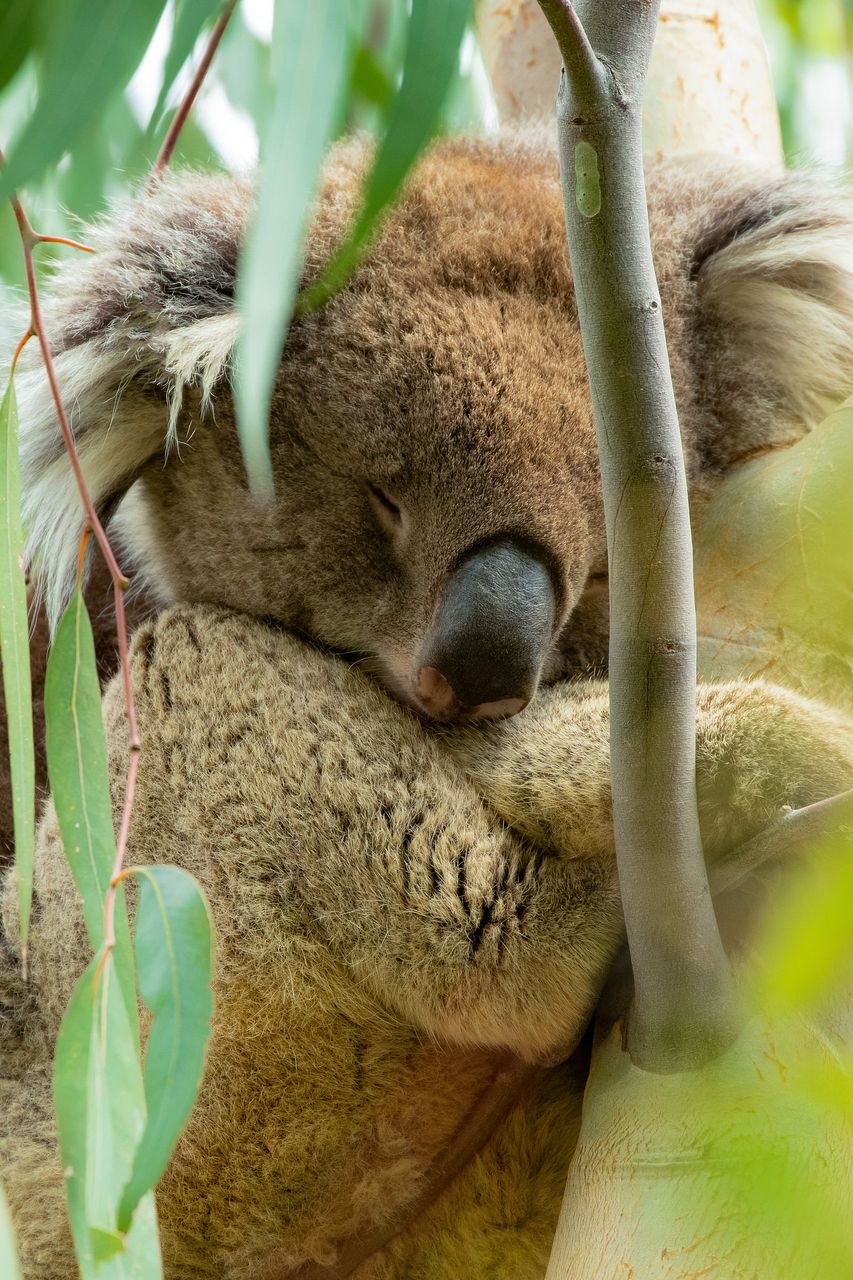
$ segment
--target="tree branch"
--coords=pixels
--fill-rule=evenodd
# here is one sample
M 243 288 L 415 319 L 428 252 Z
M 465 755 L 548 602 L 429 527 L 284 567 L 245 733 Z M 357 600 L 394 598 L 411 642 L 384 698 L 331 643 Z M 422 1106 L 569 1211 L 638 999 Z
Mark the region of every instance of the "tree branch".
M 698 1066 L 733 1040 L 736 1027 L 730 972 L 711 902 L 700 836 L 695 789 L 695 677 L 696 643 L 691 540 L 683 454 L 649 238 L 642 159 L 641 116 L 643 89 L 660 6 L 652 0 L 583 0 L 576 15 L 569 4 L 539 0 L 558 38 L 568 74 L 562 76 L 557 110 L 560 160 L 567 232 L 599 448 L 608 539 L 611 631 L 610 650 L 611 769 L 617 861 L 636 992 L 629 1017 L 628 1048 L 634 1062 L 648 1070 L 669 1071 Z M 599 70 L 593 76 L 589 50 Z M 578 36 L 578 17 L 587 38 Z
M 595 53 L 571 0 L 539 0 L 540 7 L 556 38 L 566 71 L 572 81 L 575 97 L 578 102 L 582 100 L 593 106 L 597 103 L 606 75 L 605 69 Z
M 236 0 L 228 0 L 212 32 L 204 53 L 183 98 L 176 111 L 151 172 L 149 180 L 149 189 L 162 177 L 170 162 L 181 132 L 193 106 L 236 6 Z

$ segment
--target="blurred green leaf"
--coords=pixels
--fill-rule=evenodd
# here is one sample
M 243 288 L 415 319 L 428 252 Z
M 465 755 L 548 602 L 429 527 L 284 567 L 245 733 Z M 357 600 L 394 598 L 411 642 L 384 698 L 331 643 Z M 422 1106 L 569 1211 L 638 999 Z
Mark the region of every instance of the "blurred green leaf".
M 83 903 L 84 920 L 94 950 L 104 942 L 103 906 L 112 873 L 116 850 L 111 810 L 100 693 L 91 625 L 81 591 L 77 587 L 61 619 L 48 660 L 44 696 L 47 764 L 52 794 L 67 859 Z M 136 1000 L 132 950 L 124 900 L 124 889 L 120 884 L 116 897 L 115 926 L 116 939 L 115 962 L 129 1020 L 136 1029 Z
M 177 867 L 138 867 L 134 874 L 143 882 L 135 924 L 136 969 L 141 997 L 154 1017 L 146 1048 L 144 1078 L 147 1113 L 146 1126 L 135 1155 L 131 1177 L 122 1194 L 118 1214 L 118 1229 L 126 1230 L 138 1202 L 157 1182 L 193 1105 L 202 1076 L 212 1008 L 213 928 L 202 892 L 193 877 Z
M 235 390 L 241 446 L 250 483 L 257 492 L 269 494 L 273 486 L 268 446 L 268 418 L 273 384 L 297 284 L 308 209 L 349 78 L 352 45 L 347 21 L 335 0 L 315 0 L 310 4 L 277 4 L 272 48 L 273 104 L 262 144 L 263 175 L 252 224 L 241 257 L 237 296 L 245 318 L 236 371 Z M 346 11 L 351 20 L 362 8 L 361 4 L 349 4 Z
M 22 1280 L 22 1274 L 19 1262 L 13 1226 L 5 1194 L 0 1184 L 0 1275 L 6 1280 Z
M 175 81 L 193 50 L 197 39 L 208 23 L 223 7 L 222 0 L 177 0 L 170 46 L 164 67 L 162 84 L 149 123 L 149 136 L 157 127 L 165 110 L 170 91 Z
M 757 989 L 762 1004 L 775 1010 L 818 1013 L 849 992 L 853 983 L 853 847 L 849 836 L 822 841 L 823 847 L 809 851 L 808 863 L 789 874 L 755 944 Z
M 2 519 L 0 558 L 0 646 L 11 771 L 16 866 L 17 870 L 22 950 L 26 956 L 32 890 L 35 798 L 35 776 L 27 597 L 23 566 L 23 534 L 21 521 L 17 410 L 13 383 L 11 378 L 0 407 L 0 487 Z
M 144 1089 L 133 1030 L 108 957 L 101 951 L 88 966 L 74 990 L 58 1035 L 54 1063 L 54 1094 L 61 1160 L 66 1173 L 66 1191 L 70 1219 L 82 1280 L 159 1280 L 162 1275 L 152 1192 L 141 1203 L 126 1238 L 118 1234 L 116 1224 L 118 1198 L 130 1172 L 134 1152 L 145 1123 Z
M 263 135 L 270 108 L 273 92 L 271 77 L 271 46 L 256 37 L 247 27 L 239 6 L 229 24 L 216 58 L 216 76 L 225 89 L 228 99 L 233 106 L 248 113 L 252 118 L 260 135 Z
M 385 111 L 393 96 L 393 87 L 385 70 L 372 50 L 366 45 L 361 45 L 357 50 L 353 66 L 351 87 L 352 91 L 369 103 Z
M 352 272 L 382 213 L 397 194 L 417 156 L 436 131 L 447 94 L 457 75 L 460 49 L 471 10 L 471 0 L 412 0 L 401 86 L 390 106 L 386 131 L 366 184 L 361 212 L 351 233 L 320 277 L 302 294 L 300 309 L 311 309 L 322 305 L 345 281 Z
M 793 446 L 742 466 L 725 480 L 706 509 L 697 532 L 695 570 L 698 609 L 699 667 L 703 680 L 762 675 L 810 695 L 853 709 L 853 524 L 850 517 L 850 495 L 853 472 L 853 402 L 849 402 Z
M 0 91 L 12 79 L 31 50 L 35 38 L 34 6 L 30 3 L 13 2 L 0 6 Z
M 56 163 L 65 152 L 73 147 L 86 129 L 93 127 L 112 96 L 124 88 L 143 56 L 164 6 L 164 0 L 111 0 L 107 3 L 94 3 L 90 0 L 53 0 L 43 22 L 41 55 L 43 62 L 39 97 L 34 111 L 10 152 L 7 169 L 0 175 L 0 199 L 37 176 L 49 165 Z

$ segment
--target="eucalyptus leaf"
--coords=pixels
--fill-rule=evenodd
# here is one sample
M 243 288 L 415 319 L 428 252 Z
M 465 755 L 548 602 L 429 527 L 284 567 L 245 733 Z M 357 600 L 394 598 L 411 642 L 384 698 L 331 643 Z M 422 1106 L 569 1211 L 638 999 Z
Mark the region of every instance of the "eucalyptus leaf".
M 772 1010 L 811 1014 L 823 1013 L 830 1004 L 849 995 L 853 978 L 853 863 L 849 835 L 823 838 L 815 849 L 810 849 L 807 862 L 786 877 L 754 947 L 758 999 Z
M 35 36 L 34 7 L 32 3 L 11 2 L 0 5 L 0 91 L 12 79 L 33 47 Z
M 300 308 L 310 309 L 320 306 L 344 283 L 354 269 L 383 212 L 396 196 L 419 153 L 437 130 L 446 98 L 457 77 L 461 44 L 471 12 L 471 0 L 412 0 L 401 86 L 390 104 L 386 131 L 366 184 L 361 212 L 349 236 L 321 276 L 300 298 Z
M 18 1258 L 15 1236 L 7 1201 L 1 1184 L 0 1187 L 0 1275 L 6 1280 L 22 1280 L 22 1274 Z
M 27 596 L 23 565 L 23 533 L 21 524 L 20 485 L 18 454 L 18 421 L 14 387 L 11 379 L 0 406 L 0 492 L 2 496 L 0 541 L 0 646 L 11 771 L 16 866 L 17 870 L 21 942 L 26 955 L 32 892 L 34 839 L 35 777 Z
M 223 7 L 222 0 L 177 0 L 170 45 L 163 71 L 163 80 L 149 124 L 149 133 L 157 127 L 165 110 L 170 91 L 183 67 L 193 51 L 196 41 L 210 19 L 219 13 Z
M 35 108 L 11 150 L 7 167 L 0 175 L 0 199 L 37 176 L 75 145 L 85 131 L 95 126 L 110 99 L 125 87 L 147 48 L 165 4 L 162 0 L 53 0 L 42 24 L 40 89 Z
M 178 1136 L 190 1112 L 201 1081 L 212 1010 L 213 927 L 202 892 L 193 877 L 179 868 L 166 866 L 138 867 L 135 872 L 142 884 L 135 925 L 136 968 L 140 994 L 153 1016 L 145 1057 L 144 1078 L 147 1113 L 146 1126 L 135 1155 L 131 1176 L 122 1194 L 118 1216 L 119 1230 L 126 1230 L 140 1198 L 155 1185 L 165 1167 Z
M 239 433 L 245 465 L 253 490 L 267 497 L 273 489 L 268 446 L 268 418 L 274 379 L 297 286 L 308 212 L 326 149 L 342 107 L 354 50 L 349 21 L 363 10 L 362 4 L 341 5 L 333 0 L 314 0 L 309 4 L 280 3 L 276 6 L 271 59 L 274 96 L 261 147 L 263 170 L 257 205 L 240 263 L 237 298 L 246 320 L 238 351 L 235 386 Z
M 94 950 L 104 943 L 104 900 L 112 873 L 116 850 L 108 781 L 106 751 L 92 628 L 79 585 L 61 618 L 47 664 L 44 697 L 47 764 L 52 793 L 65 851 L 83 906 L 84 920 Z M 116 895 L 115 926 L 115 961 L 129 1019 L 136 1026 L 136 1000 L 132 952 L 122 885 Z
M 119 1233 L 116 1224 L 119 1197 L 145 1124 L 144 1091 L 135 1038 L 109 957 L 102 951 L 95 956 L 76 985 L 59 1032 L 54 1059 L 54 1095 L 61 1158 L 65 1174 L 69 1216 L 82 1280 L 159 1280 L 162 1275 L 153 1193 L 144 1198 L 126 1235 Z

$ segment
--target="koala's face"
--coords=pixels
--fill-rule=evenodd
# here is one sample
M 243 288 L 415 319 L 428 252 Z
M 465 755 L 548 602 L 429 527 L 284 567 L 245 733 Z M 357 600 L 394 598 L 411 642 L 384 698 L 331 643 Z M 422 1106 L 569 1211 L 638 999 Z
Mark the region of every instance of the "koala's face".
M 276 501 L 261 509 L 248 499 L 232 421 L 218 410 L 216 425 L 200 424 L 173 463 L 152 469 L 144 481 L 159 525 L 158 542 L 177 550 L 162 569 L 174 597 L 221 601 L 268 617 L 362 661 L 397 697 L 435 719 L 492 718 L 520 711 L 532 695 L 601 545 L 595 450 L 583 386 L 579 346 L 567 370 L 567 320 L 524 299 L 436 298 L 425 312 L 419 298 L 377 301 L 371 308 L 354 294 L 342 296 L 322 315 L 302 321 L 291 337 L 278 382 L 270 425 Z
M 359 660 L 399 698 L 434 719 L 493 718 L 518 712 L 532 695 L 604 542 L 594 438 L 580 340 L 569 278 L 557 170 L 538 176 L 527 197 L 511 170 L 469 152 L 425 161 L 366 262 L 349 285 L 320 312 L 297 320 L 288 337 L 273 399 L 270 430 L 276 501 L 263 509 L 249 500 L 230 407 L 222 397 L 213 421 L 186 421 L 180 457 L 148 467 L 141 487 L 154 529 L 153 577 L 172 598 L 222 602 L 268 617 Z M 340 190 L 321 202 L 308 252 L 308 274 L 322 266 L 341 227 Z

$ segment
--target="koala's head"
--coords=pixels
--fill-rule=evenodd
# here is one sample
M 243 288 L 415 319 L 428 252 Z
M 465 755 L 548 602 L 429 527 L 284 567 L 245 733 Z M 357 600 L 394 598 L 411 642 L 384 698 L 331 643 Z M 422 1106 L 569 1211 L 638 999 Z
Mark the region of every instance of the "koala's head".
M 298 318 L 288 335 L 273 398 L 269 430 L 276 498 L 265 504 L 249 495 L 236 433 L 228 376 L 238 325 L 233 300 L 236 261 L 251 202 L 249 185 L 221 177 L 178 177 L 95 232 L 96 259 L 63 270 L 54 287 L 48 323 L 89 482 L 99 507 L 114 518 L 131 565 L 157 600 L 216 601 L 271 619 L 363 662 L 397 697 L 436 719 L 496 717 L 520 711 L 542 679 L 564 673 L 567 643 L 587 581 L 606 559 L 594 433 L 566 252 L 555 155 L 542 142 L 505 137 L 489 143 L 444 142 L 423 161 L 355 278 L 320 312 Z M 850 220 L 805 207 L 799 190 L 670 167 L 649 174 L 659 274 L 693 484 L 739 455 L 801 433 L 839 393 L 837 363 L 853 355 L 853 273 L 827 264 L 826 236 L 853 238 Z M 61 605 L 82 522 L 42 379 L 33 372 L 21 394 L 27 528 L 54 613 Z M 828 368 L 793 383 L 782 361 L 760 363 L 771 342 L 751 307 L 739 320 L 733 296 L 749 284 L 845 319 Z M 332 155 L 309 239 L 304 279 L 320 271 L 348 226 L 367 153 L 351 142 Z M 787 231 L 788 259 L 777 247 Z

